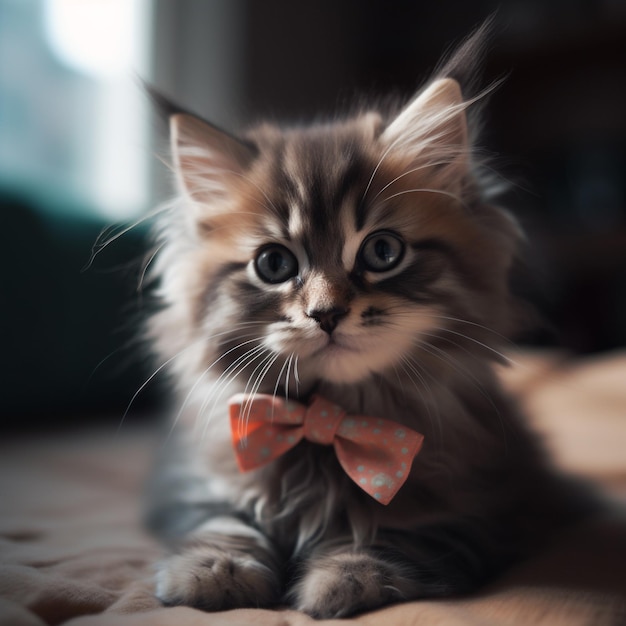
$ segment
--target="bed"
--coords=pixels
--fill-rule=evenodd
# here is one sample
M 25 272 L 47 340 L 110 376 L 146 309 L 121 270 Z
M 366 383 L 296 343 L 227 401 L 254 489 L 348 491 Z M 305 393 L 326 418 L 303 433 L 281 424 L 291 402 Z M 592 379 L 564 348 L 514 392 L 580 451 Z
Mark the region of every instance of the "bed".
M 70 625 L 75 626 L 245 626 L 298 626 L 315 623 L 310 617 L 291 610 L 246 609 L 210 614 L 184 607 L 163 608 L 151 593 L 152 566 L 162 549 L 141 527 L 141 490 L 162 436 L 156 426 L 130 426 L 92 429 L 42 437 L 4 436 L 0 443 L 0 625 L 12 626 Z M 622 513 L 626 499 L 626 352 L 617 352 L 573 360 L 560 352 L 513 354 L 516 365 L 500 371 L 506 385 L 521 398 L 534 428 L 541 432 L 558 466 L 593 481 L 615 505 L 607 514 L 566 532 L 544 552 L 512 568 L 496 581 L 470 597 L 399 604 L 344 620 L 327 620 L 327 624 L 406 626 L 496 626 L 597 626 L 626 624 L 626 514 Z

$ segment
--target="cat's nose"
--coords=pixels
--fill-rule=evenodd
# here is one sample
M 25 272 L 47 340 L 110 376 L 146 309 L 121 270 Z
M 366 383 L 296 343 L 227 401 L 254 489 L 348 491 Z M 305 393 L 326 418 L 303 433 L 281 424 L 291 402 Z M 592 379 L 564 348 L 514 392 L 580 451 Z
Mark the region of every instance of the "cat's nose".
M 306 312 L 308 316 L 317 322 L 322 330 L 330 335 L 333 332 L 340 320 L 348 314 L 349 310 L 344 307 L 336 307 L 326 310 L 317 309 Z

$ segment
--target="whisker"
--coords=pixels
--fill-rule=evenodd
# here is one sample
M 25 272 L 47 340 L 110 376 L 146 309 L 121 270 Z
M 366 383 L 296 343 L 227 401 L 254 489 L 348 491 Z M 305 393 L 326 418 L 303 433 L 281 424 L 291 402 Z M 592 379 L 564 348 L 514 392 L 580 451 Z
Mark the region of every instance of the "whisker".
M 299 376 L 298 367 L 299 355 L 295 355 L 294 372 L 294 377 L 296 385 L 296 396 L 299 397 L 300 378 Z
M 398 176 L 381 188 L 379 192 L 372 198 L 372 203 L 388 188 L 396 182 L 402 178 L 406 176 L 421 170 L 431 167 L 435 167 L 441 165 L 446 165 L 449 161 L 437 161 L 433 162 L 428 162 L 404 172 Z
M 172 434 L 194 392 L 203 380 L 204 378 L 215 365 L 233 351 L 240 348 L 245 345 L 262 339 L 262 337 L 254 337 L 254 338 L 238 344 L 222 354 L 209 365 L 197 378 L 195 382 L 186 395 L 184 400 L 172 423 L 166 439 Z
M 92 247 L 91 253 L 87 262 L 81 271 L 85 272 L 92 266 L 95 259 L 102 251 L 112 243 L 146 221 L 153 219 L 157 215 L 171 209 L 171 203 L 165 203 L 127 226 L 122 226 L 120 231 L 115 234 L 112 234 L 118 226 L 114 226 L 103 230 Z
M 268 350 L 264 345 L 257 345 L 240 356 L 231 364 L 227 367 L 217 380 L 211 391 L 203 401 L 198 412 L 198 420 L 203 415 L 209 403 L 212 400 L 211 408 L 208 412 L 209 418 L 205 421 L 202 433 L 202 439 L 205 436 L 209 421 L 222 394 L 222 390 L 244 370 L 258 358 Z
M 442 195 L 452 198 L 458 202 L 467 209 L 470 210 L 466 202 L 456 194 L 444 190 L 428 188 L 417 188 L 415 189 L 403 190 L 386 197 L 382 202 L 383 203 L 387 202 L 392 199 L 399 196 L 411 193 L 430 193 Z
M 225 170 L 232 174 L 233 174 L 242 178 L 253 185 L 262 193 L 265 198 L 269 203 L 275 212 L 275 213 L 280 214 L 278 210 L 267 194 L 258 184 L 245 174 L 231 170 Z
M 255 383 L 252 389 L 244 423 L 248 424 L 254 400 L 263 381 L 280 355 L 278 352 L 270 355 L 264 361 L 265 365 L 259 374 Z
M 278 388 L 280 384 L 280 380 L 287 365 L 288 357 L 286 357 L 282 366 L 278 374 L 276 382 L 273 393 L 273 397 L 275 400 L 278 392 Z M 272 406 L 272 415 L 271 420 L 273 423 L 274 415 L 274 406 Z
M 156 369 L 140 386 L 131 398 L 119 422 L 116 433 L 119 435 L 128 414 L 135 400 L 147 385 L 169 364 L 193 347 L 197 346 L 197 344 L 207 340 L 207 338 L 201 338 L 200 340 L 194 341 L 176 354 L 169 358 Z
M 230 383 L 234 379 L 266 351 L 268 350 L 264 345 L 260 344 L 248 350 L 243 354 L 236 358 L 220 375 L 213 384 L 209 394 L 205 397 L 198 411 L 198 420 L 204 412 L 209 403 L 213 400 L 210 410 L 208 412 L 209 418 L 213 415 L 216 406 L 222 394 L 222 390 L 227 387 Z M 220 358 L 231 352 L 252 341 L 262 341 L 263 337 L 257 338 L 237 345 L 232 348 Z M 203 429 L 203 437 L 208 425 L 208 420 Z M 264 326 L 265 322 L 253 322 Z
M 237 344 L 227 351 L 223 353 L 203 372 L 200 375 L 187 395 L 174 421 L 175 426 L 183 412 L 186 405 L 194 389 L 201 381 L 211 368 L 223 358 L 233 351 L 245 345 L 258 340 L 262 340 L 262 336 Z M 226 335 L 231 335 L 233 331 L 254 326 L 264 326 L 265 322 L 253 321 L 238 323 L 228 330 L 223 331 L 207 337 L 205 339 L 212 339 Z M 250 350 L 236 360 L 235 364 L 242 358 L 244 358 L 252 351 Z M 204 409 L 207 398 L 201 405 L 199 413 Z M 226 372 L 223 372 L 221 376 L 217 379 L 216 384 L 217 384 Z M 238 340 L 249 335 L 239 335 Z M 234 364 L 225 370 L 228 371 Z M 173 428 L 169 432 L 171 435 Z M 211 395 L 208 396 L 210 400 Z
M 286 376 L 285 389 L 285 398 L 288 402 L 289 398 L 289 378 L 291 370 L 293 358 L 294 358 L 294 353 L 292 352 L 289 358 Z
M 482 347 L 497 356 L 500 361 L 517 366 L 523 369 L 525 366 L 497 349 L 469 335 L 460 332 L 445 326 L 437 326 L 433 331 L 440 332 L 445 332 L 453 334 L 472 342 Z M 455 321 L 472 325 L 492 333 L 502 339 L 508 341 L 514 346 L 515 344 L 496 331 L 480 324 L 459 318 L 450 317 L 434 314 L 431 315 L 435 318 L 442 319 L 447 319 L 451 321 Z M 399 306 L 393 307 L 388 307 L 385 311 L 398 310 L 402 312 L 393 314 L 397 318 L 408 317 L 412 314 L 408 308 L 405 316 L 403 307 Z M 389 325 L 394 324 L 399 325 L 397 321 L 389 320 Z
M 401 390 L 402 396 L 406 395 L 405 394 L 404 387 L 404 383 L 401 377 L 395 364 L 392 363 L 392 367 Z M 405 369 L 405 373 L 406 375 L 406 371 Z
M 274 356 L 278 356 L 273 353 L 268 349 L 266 349 L 267 354 L 263 358 L 257 365 L 248 378 L 243 392 L 247 397 L 242 409 L 240 416 L 246 415 L 245 423 L 247 423 L 249 418 L 255 393 L 255 389 L 258 389 L 257 384 L 261 379 L 265 370 L 266 364 L 271 361 Z M 251 391 L 248 394 L 248 389 L 250 387 Z M 259 373 L 257 376 L 257 370 Z
M 96 373 L 105 362 L 106 362 L 116 354 L 120 352 L 128 346 L 123 346 L 113 350 L 98 362 L 91 372 L 85 383 L 87 387 L 92 380 Z
M 361 198 L 361 203 L 364 201 L 376 175 L 385 159 L 386 159 L 390 152 L 398 148 L 398 144 L 402 145 L 406 138 L 404 135 L 400 134 L 393 140 L 385 150 L 374 169 L 371 175 L 365 190 Z M 466 109 L 476 101 L 483 97 L 488 91 L 484 92 L 473 98 L 458 105 L 449 108 L 447 114 L 452 115 Z M 437 136 L 433 136 L 430 133 L 430 143 L 437 141 Z
M 284 371 L 285 371 L 289 357 L 285 357 L 285 359 L 283 365 L 282 365 L 277 377 L 275 387 L 274 385 L 273 397 L 276 397 L 278 393 L 278 389 L 280 385 L 280 381 Z
M 361 203 L 364 201 L 375 177 L 383 162 L 391 151 L 395 148 L 401 137 L 399 136 L 389 145 L 383 153 L 373 171 L 368 182 L 364 192 L 361 198 Z
M 145 277 L 149 267 L 156 257 L 160 251 L 166 246 L 165 242 L 159 245 L 152 253 L 143 267 L 140 275 L 137 287 L 137 292 L 140 293 L 143 291 L 143 285 Z
M 442 319 L 461 323 L 471 325 L 486 331 L 496 336 L 512 346 L 512 347 L 516 347 L 516 344 L 511 339 L 500 333 L 486 326 L 473 321 L 455 317 L 436 314 L 432 315 L 432 316 L 438 319 Z
M 374 179 L 374 178 L 383 162 L 392 148 L 393 144 L 386 149 L 375 167 L 368 182 L 364 192 L 361 198 L 361 203 L 363 203 Z
M 440 438 L 444 437 L 440 418 L 437 407 L 437 403 L 434 398 L 432 391 L 427 384 L 423 374 L 429 373 L 414 359 L 404 354 L 401 358 L 401 366 L 405 372 L 417 391 L 427 412 L 429 420 L 434 430 L 437 430 Z M 427 390 L 431 398 L 431 402 L 437 411 L 437 419 L 434 419 L 428 403 L 422 392 L 421 388 Z M 411 371 L 417 377 L 421 387 L 418 385 L 411 375 Z M 415 368 L 421 369 L 422 373 Z
M 458 336 L 471 341 L 477 344 L 495 354 L 507 363 L 522 367 L 522 364 L 507 356 L 503 353 L 488 345 L 468 335 L 459 332 L 449 328 L 443 327 L 439 327 L 437 330 L 451 333 Z
M 465 376 L 471 380 L 479 392 L 492 406 L 501 426 L 504 444 L 506 449 L 507 443 L 506 433 L 503 419 L 499 409 L 483 386 L 474 375 L 461 366 L 459 361 L 455 359 L 452 355 L 438 347 L 428 343 L 422 342 L 420 347 L 430 354 L 439 358 L 445 363 L 446 362 L 452 366 L 458 373 Z M 447 340 L 461 349 L 464 349 L 452 340 Z M 438 337 L 434 335 L 428 335 L 437 339 Z

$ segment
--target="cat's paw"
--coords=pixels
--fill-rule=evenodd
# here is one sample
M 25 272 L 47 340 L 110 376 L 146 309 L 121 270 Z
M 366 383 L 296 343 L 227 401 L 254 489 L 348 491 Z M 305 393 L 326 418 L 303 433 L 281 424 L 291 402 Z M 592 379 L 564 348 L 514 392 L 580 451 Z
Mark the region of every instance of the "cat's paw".
M 280 585 L 277 575 L 270 567 L 243 553 L 229 553 L 215 546 L 205 544 L 188 547 L 184 552 L 170 556 L 159 564 L 156 577 L 156 596 L 166 605 L 185 605 L 208 611 L 215 611 L 243 607 L 261 607 L 273 605 L 280 597 Z
M 291 594 L 295 608 L 319 619 L 339 618 L 356 613 L 415 596 L 416 583 L 405 576 L 394 565 L 367 554 L 348 553 L 315 558 Z

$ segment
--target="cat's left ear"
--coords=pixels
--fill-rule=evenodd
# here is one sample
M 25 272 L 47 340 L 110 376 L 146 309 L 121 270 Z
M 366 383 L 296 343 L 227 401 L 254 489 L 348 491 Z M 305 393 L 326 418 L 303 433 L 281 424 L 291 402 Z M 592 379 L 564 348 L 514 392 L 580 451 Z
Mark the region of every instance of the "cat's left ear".
M 178 113 L 170 117 L 170 127 L 171 147 L 174 160 L 174 165 L 180 186 L 189 198 L 204 208 L 204 213 L 210 213 L 210 208 L 228 197 L 233 185 L 237 183 L 237 178 L 248 168 L 255 156 L 254 148 L 191 114 Z
M 387 127 L 381 137 L 391 152 L 413 159 L 427 160 L 434 164 L 452 166 L 462 169 L 467 168 L 469 147 L 466 111 L 467 105 L 464 101 L 459 84 L 453 78 L 443 78 L 435 81 L 411 101 Z

